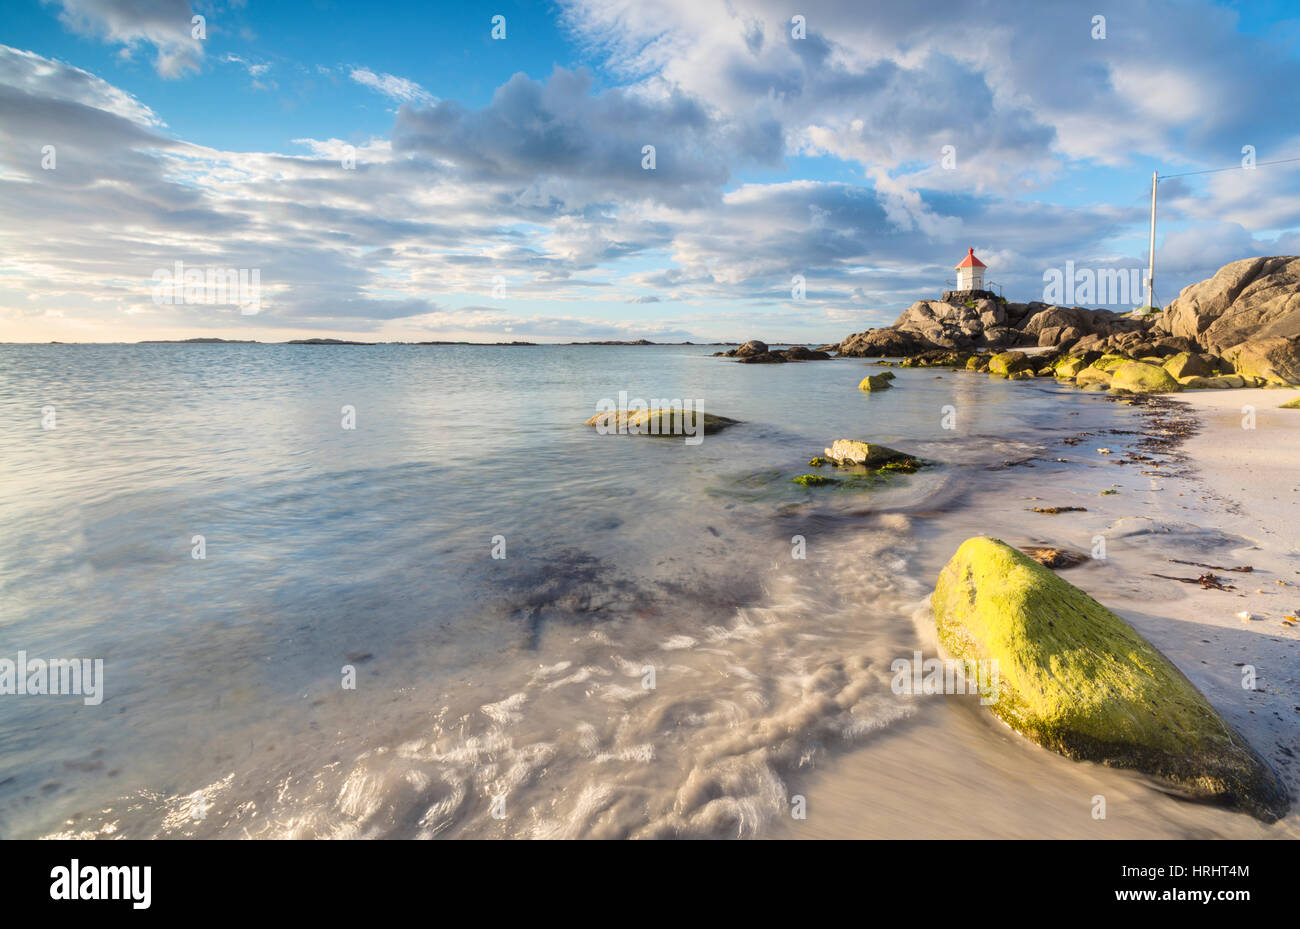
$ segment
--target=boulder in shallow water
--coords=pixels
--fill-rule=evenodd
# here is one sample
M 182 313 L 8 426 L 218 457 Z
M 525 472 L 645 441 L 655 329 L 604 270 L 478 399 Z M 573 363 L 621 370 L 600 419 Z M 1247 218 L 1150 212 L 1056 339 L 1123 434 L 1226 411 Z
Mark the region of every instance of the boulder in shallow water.
M 623 433 L 636 435 L 679 436 L 686 434 L 683 427 L 682 410 L 671 408 L 658 408 L 654 409 L 616 410 L 598 413 L 587 420 L 584 425 L 594 427 L 606 434 Z M 701 414 L 694 410 L 688 410 L 685 422 L 693 434 L 698 434 L 701 415 L 704 435 L 713 434 L 739 422 L 730 418 L 707 413 Z
M 739 346 L 736 350 L 736 356 L 744 356 L 762 354 L 769 351 L 767 344 L 757 340 L 750 340 Z
M 940 574 L 932 600 L 940 641 L 959 661 L 997 661 L 997 689 L 989 708 L 1008 726 L 1033 741 L 1070 758 L 1137 770 L 1163 779 L 1194 799 L 1223 803 L 1270 823 L 1287 814 L 1289 795 L 1271 768 L 1167 659 L 1121 618 L 1046 568 L 998 539 L 978 537 L 967 540 Z
M 1016 372 L 1032 368 L 1032 364 L 1024 353 L 1012 351 L 995 354 L 989 360 L 988 370 L 992 374 L 1007 376 Z
M 863 441 L 842 439 L 835 440 L 830 448 L 825 449 L 825 457 L 841 464 L 855 464 L 875 468 L 881 467 L 888 463 L 914 460 L 913 456 L 882 445 Z
M 886 389 L 892 387 L 891 381 L 893 378 L 892 372 L 884 372 L 884 373 L 869 375 L 862 380 L 858 386 L 861 391 L 876 391 Z

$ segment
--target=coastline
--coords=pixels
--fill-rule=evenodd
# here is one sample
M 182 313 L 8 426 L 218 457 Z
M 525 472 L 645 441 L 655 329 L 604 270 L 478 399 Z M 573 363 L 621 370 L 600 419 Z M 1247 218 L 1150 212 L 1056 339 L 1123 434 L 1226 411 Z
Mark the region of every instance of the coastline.
M 967 536 L 987 534 L 1017 545 L 1058 546 L 1087 552 L 1098 535 L 1106 536 L 1106 557 L 1062 572 L 1062 576 L 1122 616 L 1169 658 L 1275 769 L 1296 802 L 1300 781 L 1300 626 L 1281 621 L 1300 607 L 1300 540 L 1293 531 L 1300 513 L 1293 466 L 1300 457 L 1300 411 L 1276 409 L 1293 394 L 1276 388 L 1194 392 L 1135 404 L 1136 426 L 1130 435 L 1089 435 L 1051 453 L 1074 461 L 1074 470 L 1039 460 L 950 513 L 932 533 L 920 583 L 933 590 L 933 573 Z M 1270 827 L 1241 814 L 1176 799 L 1142 775 L 1062 758 L 1020 739 L 980 708 L 976 697 L 928 697 L 916 724 L 844 753 L 789 789 L 809 795 L 809 820 L 777 827 L 782 838 L 1014 838 L 1045 835 L 1062 838 L 1223 837 L 1300 838 L 1300 819 L 1295 810 Z M 1195 577 L 1207 570 L 1170 559 L 1227 567 L 1252 566 L 1252 573 L 1214 571 L 1228 591 L 1151 576 Z M 925 655 L 938 654 L 928 595 L 916 604 L 912 618 Z M 1085 506 L 1087 511 L 1045 515 L 1025 512 L 1035 506 Z M 1105 796 L 1110 810 L 1104 821 L 1093 818 L 1094 799 Z M 1242 429 L 1243 405 L 1255 408 L 1255 429 Z M 1243 689 L 1245 666 L 1256 668 L 1256 690 Z M 933 811 L 932 819 L 919 823 L 913 815 L 919 804 Z M 878 784 L 888 782 L 892 793 L 882 797 Z

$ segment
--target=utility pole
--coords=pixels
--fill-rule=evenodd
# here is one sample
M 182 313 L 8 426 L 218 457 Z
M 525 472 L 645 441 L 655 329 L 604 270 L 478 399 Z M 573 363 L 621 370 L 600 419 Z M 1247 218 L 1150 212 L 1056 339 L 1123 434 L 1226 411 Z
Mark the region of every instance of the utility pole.
M 1152 179 L 1148 274 L 1146 282 L 1147 288 L 1147 298 L 1146 305 L 1140 308 L 1139 312 L 1145 315 L 1158 312 L 1160 308 L 1154 304 L 1155 248 L 1157 189 L 1157 172 L 1153 171 Z

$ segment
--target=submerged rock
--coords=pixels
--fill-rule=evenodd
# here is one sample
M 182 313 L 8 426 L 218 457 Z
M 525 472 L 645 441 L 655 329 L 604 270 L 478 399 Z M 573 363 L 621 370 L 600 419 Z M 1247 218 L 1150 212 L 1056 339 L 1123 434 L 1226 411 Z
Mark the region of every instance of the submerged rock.
M 817 486 L 838 483 L 837 479 L 814 474 L 804 474 L 793 478 L 791 482 L 804 486 Z
M 894 377 L 891 372 L 884 372 L 884 373 L 869 375 L 862 380 L 858 386 L 860 390 L 867 391 L 874 391 L 886 389 L 892 387 L 891 381 Z
M 997 662 L 998 688 L 990 708 L 1005 724 L 1033 741 L 1070 758 L 1138 770 L 1164 779 L 1195 799 L 1220 802 L 1272 823 L 1287 813 L 1290 799 L 1274 772 L 1169 660 L 1118 616 L 1046 568 L 997 539 L 978 537 L 967 540 L 940 574 L 932 601 L 940 641 L 958 660 Z
M 702 420 L 703 433 L 708 436 L 740 422 L 731 418 L 690 410 L 684 424 L 681 409 L 667 408 L 648 409 L 603 411 L 585 420 L 585 425 L 601 429 L 606 433 L 664 436 L 681 436 L 686 434 L 683 425 L 689 426 L 694 435 Z
M 1299 397 L 1282 404 L 1281 403 L 1280 409 L 1300 409 L 1300 397 Z

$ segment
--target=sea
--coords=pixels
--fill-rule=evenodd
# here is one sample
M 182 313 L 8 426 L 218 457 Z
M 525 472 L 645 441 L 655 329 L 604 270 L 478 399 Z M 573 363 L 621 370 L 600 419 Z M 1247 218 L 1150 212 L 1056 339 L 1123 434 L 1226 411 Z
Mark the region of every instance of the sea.
M 1027 503 L 1007 511 L 1008 493 L 1028 500 L 1046 473 L 1084 485 L 1099 478 L 1061 451 L 1068 436 L 1133 434 L 1134 408 L 1042 379 L 1014 382 L 963 371 L 898 367 L 893 389 L 858 391 L 873 358 L 749 366 L 699 345 L 571 346 L 193 344 L 0 345 L 0 660 L 102 660 L 96 702 L 78 694 L 0 693 L 0 837 L 391 838 L 737 838 L 1086 835 L 1097 826 L 1094 797 L 1128 798 L 1135 835 L 1254 835 L 1249 818 L 1179 803 L 1131 774 L 1067 761 L 1018 739 L 968 696 L 897 694 L 891 663 L 936 652 L 925 602 L 940 568 L 964 536 L 1043 519 Z M 662 406 L 688 402 L 739 424 L 705 437 L 605 435 L 583 423 L 624 396 Z M 916 473 L 806 488 L 793 482 L 838 438 L 883 442 L 929 463 Z

